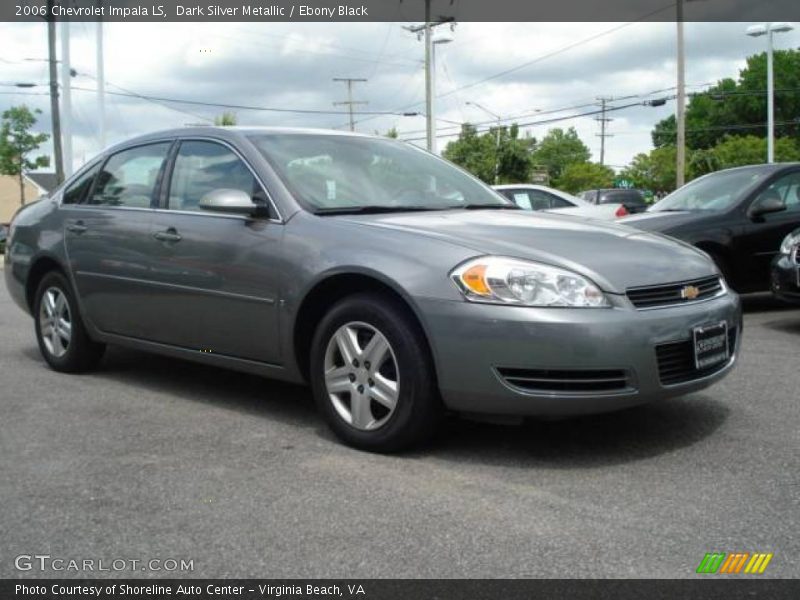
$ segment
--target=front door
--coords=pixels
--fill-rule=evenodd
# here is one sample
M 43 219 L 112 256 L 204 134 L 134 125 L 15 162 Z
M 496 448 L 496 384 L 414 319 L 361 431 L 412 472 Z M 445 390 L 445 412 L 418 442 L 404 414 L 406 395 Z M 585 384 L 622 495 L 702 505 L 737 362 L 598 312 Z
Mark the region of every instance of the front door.
M 747 264 L 744 286 L 745 289 L 768 289 L 769 283 L 770 263 L 778 252 L 782 241 L 787 235 L 800 226 L 800 171 L 795 171 L 780 177 L 753 198 L 750 206 L 766 197 L 777 198 L 785 202 L 786 210 L 748 219 L 735 249 L 736 255 Z
M 158 341 L 199 351 L 275 364 L 280 364 L 278 332 L 278 285 L 279 249 L 283 228 L 278 220 L 212 213 L 199 208 L 201 197 L 219 188 L 244 190 L 258 201 L 263 201 L 266 195 L 250 169 L 230 147 L 217 142 L 202 140 L 187 140 L 180 143 L 169 180 L 166 207 L 155 213 L 151 226 L 153 294 L 157 295 L 164 327 L 158 334 Z
M 148 338 L 158 325 L 156 309 L 148 296 L 148 281 L 151 219 L 171 142 L 161 142 L 125 149 L 111 156 L 101 167 L 91 168 L 66 189 L 62 201 L 65 218 L 65 237 L 67 253 L 85 318 L 103 332 L 139 338 Z

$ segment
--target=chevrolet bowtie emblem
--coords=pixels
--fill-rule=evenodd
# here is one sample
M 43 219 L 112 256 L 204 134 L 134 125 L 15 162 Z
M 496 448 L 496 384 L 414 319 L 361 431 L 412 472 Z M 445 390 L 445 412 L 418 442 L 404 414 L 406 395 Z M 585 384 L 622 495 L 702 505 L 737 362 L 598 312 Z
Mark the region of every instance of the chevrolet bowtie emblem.
M 699 295 L 700 291 L 696 286 L 689 285 L 682 288 L 681 293 L 681 298 L 687 300 L 692 300 L 696 299 Z

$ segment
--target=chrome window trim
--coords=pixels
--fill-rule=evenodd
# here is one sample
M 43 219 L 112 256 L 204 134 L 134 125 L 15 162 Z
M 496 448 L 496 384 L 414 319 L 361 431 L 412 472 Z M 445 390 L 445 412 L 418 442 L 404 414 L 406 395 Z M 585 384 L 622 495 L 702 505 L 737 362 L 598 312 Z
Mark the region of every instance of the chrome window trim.
M 281 213 L 260 176 L 256 172 L 249 163 L 236 148 L 226 141 L 216 138 L 196 136 L 184 137 L 179 136 L 146 141 L 121 148 L 110 154 L 105 155 L 97 161 L 92 161 L 70 177 L 59 192 L 57 203 L 59 208 L 77 209 L 147 211 L 201 216 L 204 217 L 237 219 L 245 221 L 258 220 L 282 224 L 285 223 Z M 236 215 L 220 213 L 213 213 L 206 211 L 190 211 L 174 210 L 167 208 L 138 207 L 115 206 L 95 204 L 63 204 L 63 191 L 82 173 L 92 166 L 98 163 L 102 166 L 113 156 L 122 152 L 144 146 L 162 143 L 174 143 L 184 141 L 203 141 L 221 144 L 231 150 L 245 165 L 257 181 L 278 218 L 270 218 L 266 219 L 243 215 Z

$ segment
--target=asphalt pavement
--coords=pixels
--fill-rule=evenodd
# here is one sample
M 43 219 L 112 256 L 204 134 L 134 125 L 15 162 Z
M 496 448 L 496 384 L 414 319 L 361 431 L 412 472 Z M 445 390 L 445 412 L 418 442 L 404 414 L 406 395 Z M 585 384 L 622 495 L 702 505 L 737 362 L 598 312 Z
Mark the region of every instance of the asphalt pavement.
M 775 554 L 763 577 L 800 577 L 800 312 L 762 296 L 747 298 L 743 350 L 738 366 L 727 379 L 702 393 L 615 414 L 565 421 L 506 426 L 452 420 L 431 447 L 401 456 L 370 455 L 339 445 L 316 414 L 308 389 L 123 349 L 110 349 L 99 372 L 75 377 L 48 370 L 35 345 L 32 320 L 15 306 L 0 283 L 0 577 L 156 576 L 309 578 L 464 577 L 692 577 L 705 552 L 770 552 Z M 93 572 L 15 570 L 16 556 L 43 555 L 70 560 L 192 560 L 194 572 Z

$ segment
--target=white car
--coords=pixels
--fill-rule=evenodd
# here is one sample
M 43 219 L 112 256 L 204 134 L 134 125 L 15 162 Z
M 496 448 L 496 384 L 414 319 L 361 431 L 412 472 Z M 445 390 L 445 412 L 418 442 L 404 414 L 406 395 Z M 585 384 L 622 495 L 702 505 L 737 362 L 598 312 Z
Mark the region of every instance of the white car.
M 623 204 L 608 204 L 594 205 L 568 193 L 541 185 L 531 184 L 511 184 L 494 186 L 495 190 L 514 202 L 523 209 L 537 211 L 543 211 L 603 220 L 612 220 L 629 215 L 627 210 Z

